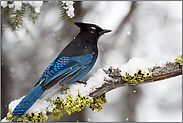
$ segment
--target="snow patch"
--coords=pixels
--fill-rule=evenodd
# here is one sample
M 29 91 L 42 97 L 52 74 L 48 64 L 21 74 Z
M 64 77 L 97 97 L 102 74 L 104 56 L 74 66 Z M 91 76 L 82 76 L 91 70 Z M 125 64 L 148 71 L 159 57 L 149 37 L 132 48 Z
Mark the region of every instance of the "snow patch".
M 36 112 L 36 113 L 43 112 L 43 114 L 46 114 L 46 110 L 45 112 L 46 107 L 50 107 L 48 106 L 51 104 L 43 99 L 39 99 L 32 105 L 34 106 L 30 106 L 32 107 L 27 111 L 27 113 Z M 52 109 L 48 108 L 49 111 L 52 111 Z
M 65 4 L 67 5 L 63 7 L 66 11 L 67 15 L 71 18 L 75 17 L 74 16 L 74 7 L 73 6 L 74 2 L 72 1 L 62 1 L 63 4 Z
M 2 122 L 9 122 L 6 118 L 5 116 L 1 121 Z
M 40 13 L 40 10 L 43 3 L 43 1 L 30 1 L 28 2 L 31 6 L 35 7 L 35 9 L 36 13 Z
M 15 7 L 15 12 L 17 10 L 21 10 L 22 4 L 23 3 L 27 3 L 34 7 L 35 7 L 35 11 L 36 13 L 40 13 L 40 10 L 43 3 L 43 1 L 15 1 L 11 4 L 9 4 L 9 8 L 11 8 Z M 1 5 L 3 8 L 7 6 L 7 1 L 1 1 Z
M 24 96 L 22 97 L 21 98 L 10 102 L 10 103 L 8 107 L 10 110 L 11 108 L 13 112 L 14 109 L 21 101 L 25 96 Z
M 1 5 L 4 9 L 7 5 L 7 1 L 1 1 Z
M 17 10 L 21 10 L 22 4 L 22 2 L 20 1 L 14 1 L 15 11 Z
M 154 61 L 150 61 L 142 58 L 134 57 L 130 59 L 127 63 L 122 65 L 118 63 L 111 64 L 110 66 L 105 67 L 106 70 L 111 66 L 115 68 L 119 68 L 121 70 L 121 74 L 124 75 L 125 75 L 126 71 L 127 72 L 132 75 L 137 72 L 138 69 L 140 69 L 143 71 L 141 72 L 147 73 L 149 72 L 148 68 L 154 68 L 152 67 L 157 65 L 156 64 Z

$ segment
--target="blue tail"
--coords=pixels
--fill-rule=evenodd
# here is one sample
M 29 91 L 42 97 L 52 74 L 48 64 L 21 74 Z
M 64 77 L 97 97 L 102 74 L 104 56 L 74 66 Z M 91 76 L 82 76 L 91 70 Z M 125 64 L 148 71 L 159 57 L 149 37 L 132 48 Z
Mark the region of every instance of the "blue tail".
M 42 86 L 38 85 L 36 85 L 22 100 L 16 107 L 13 112 L 12 115 L 12 116 L 16 117 L 20 117 L 25 114 L 25 113 L 34 103 L 44 92 L 46 89 L 42 89 Z

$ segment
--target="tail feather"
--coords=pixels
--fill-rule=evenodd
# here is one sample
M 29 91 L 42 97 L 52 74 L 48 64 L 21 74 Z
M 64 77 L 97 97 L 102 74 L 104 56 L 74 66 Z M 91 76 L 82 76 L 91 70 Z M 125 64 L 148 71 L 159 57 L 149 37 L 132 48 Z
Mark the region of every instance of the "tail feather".
M 36 85 L 22 100 L 15 108 L 13 111 L 12 116 L 16 117 L 20 117 L 26 113 L 26 112 L 34 103 L 44 92 L 46 89 L 42 89 L 42 86 L 38 85 Z

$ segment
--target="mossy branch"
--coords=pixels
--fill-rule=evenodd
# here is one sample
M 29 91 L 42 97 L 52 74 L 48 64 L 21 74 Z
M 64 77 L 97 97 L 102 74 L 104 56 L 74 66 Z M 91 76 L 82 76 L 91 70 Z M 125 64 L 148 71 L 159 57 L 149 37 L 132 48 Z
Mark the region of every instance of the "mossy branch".
M 108 103 L 107 102 L 106 98 L 105 93 L 110 91 L 119 87 L 127 86 L 131 86 L 149 83 L 155 82 L 155 81 L 167 79 L 172 77 L 177 76 L 182 74 L 182 55 L 179 55 L 176 59 L 176 61 L 171 63 L 171 62 L 166 63 L 163 67 L 158 66 L 154 66 L 152 70 L 149 67 L 149 72 L 145 74 L 141 72 L 143 71 L 139 69 L 134 75 L 130 75 L 127 71 L 125 76 L 120 74 L 121 70 L 118 69 L 120 68 L 113 69 L 115 68 L 111 67 L 107 70 L 103 70 L 108 76 L 112 78 L 113 79 L 107 80 L 109 79 L 104 78 L 105 84 L 98 88 L 94 88 L 91 90 L 89 95 L 82 96 L 78 88 L 78 92 L 75 99 L 72 94 L 68 93 L 68 88 L 62 88 L 58 89 L 58 92 L 62 95 L 66 95 L 66 97 L 57 97 L 57 98 L 53 100 L 48 97 L 49 98 L 44 98 L 43 101 L 49 102 L 49 106 L 45 108 L 46 113 L 41 112 L 35 113 L 36 112 L 31 112 L 31 114 L 27 113 L 23 116 L 20 118 L 18 118 L 11 116 L 12 112 L 11 109 L 10 109 L 6 119 L 7 120 L 11 122 L 37 122 L 46 121 L 50 115 L 52 117 L 50 118 L 58 119 L 62 117 L 63 116 L 63 112 L 67 112 L 68 116 L 72 113 L 79 112 L 85 108 L 85 107 L 89 107 L 93 110 L 97 110 L 100 112 L 104 104 Z M 52 108 L 49 111 L 48 108 Z
M 142 78 L 144 78 L 144 80 L 139 82 L 130 82 L 127 80 L 129 77 L 129 74 L 127 72 L 124 80 L 123 78 L 125 77 L 120 74 L 120 70 L 118 69 L 119 68 L 115 69 L 112 67 L 111 67 L 107 70 L 102 70 L 110 77 L 114 79 L 112 80 L 108 80 L 104 78 L 105 84 L 104 83 L 101 87 L 92 89 L 90 92 L 89 96 L 92 97 L 97 97 L 105 93 L 117 88 L 125 86 L 131 86 L 143 84 L 152 83 L 157 81 L 166 79 L 180 75 L 182 75 L 182 55 L 179 55 L 176 59 L 177 61 L 172 63 L 170 62 L 166 63 L 163 67 L 158 66 L 154 66 L 152 70 L 151 71 L 151 75 L 147 75 L 145 76 L 140 70 L 133 76 L 131 76 L 130 74 L 131 78 L 138 75 L 139 76 Z
M 95 98 L 91 98 L 87 95 L 88 96 L 82 96 L 78 88 L 77 92 L 78 91 L 77 97 L 78 98 L 74 99 L 72 94 L 67 95 L 67 89 L 70 89 L 68 88 L 61 88 L 59 92 L 68 96 L 64 98 L 62 97 L 57 97 L 57 99 L 53 100 L 52 100 L 49 98 L 45 98 L 44 101 L 46 101 L 50 103 L 50 105 L 49 106 L 45 108 L 46 113 L 41 112 L 37 112 L 25 113 L 25 115 L 19 118 L 12 116 L 12 111 L 10 108 L 7 115 L 6 120 L 8 120 L 10 122 L 38 122 L 47 121 L 49 115 L 51 118 L 52 119 L 60 119 L 63 115 L 65 111 L 69 116 L 72 113 L 79 112 L 85 108 L 86 107 L 92 108 L 91 109 L 92 111 L 96 110 L 99 112 L 101 112 L 101 110 L 104 104 L 108 103 L 107 102 L 105 94 L 103 94 Z M 51 109 L 51 111 L 47 109 L 50 107 Z

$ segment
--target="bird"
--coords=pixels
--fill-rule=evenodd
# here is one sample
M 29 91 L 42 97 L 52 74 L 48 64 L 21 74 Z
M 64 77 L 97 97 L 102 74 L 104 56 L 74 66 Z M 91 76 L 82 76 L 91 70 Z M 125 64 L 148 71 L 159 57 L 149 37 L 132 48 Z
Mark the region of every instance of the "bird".
M 45 91 L 49 89 L 53 86 L 58 83 L 62 85 L 69 85 L 75 82 L 83 82 L 79 80 L 82 78 L 91 70 L 95 63 L 97 59 L 98 55 L 98 49 L 97 45 L 99 37 L 100 37 L 104 34 L 113 31 L 108 29 L 103 29 L 99 26 L 95 24 L 80 22 L 74 22 L 75 25 L 80 28 L 80 32 L 78 34 L 61 52 L 47 67 L 42 74 L 34 86 L 15 108 L 12 113 L 12 116 L 20 118 L 22 116 L 26 113 L 26 112 L 35 102 Z

